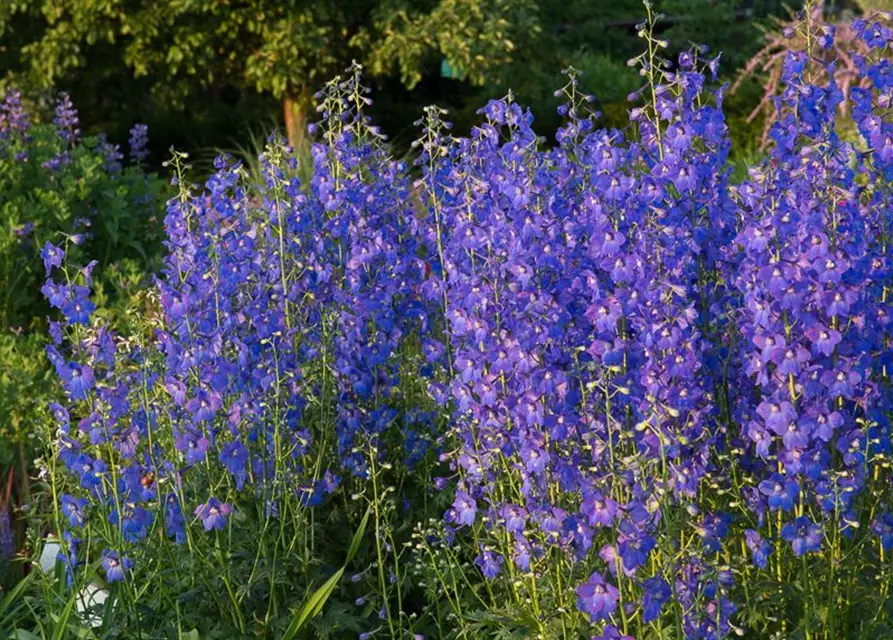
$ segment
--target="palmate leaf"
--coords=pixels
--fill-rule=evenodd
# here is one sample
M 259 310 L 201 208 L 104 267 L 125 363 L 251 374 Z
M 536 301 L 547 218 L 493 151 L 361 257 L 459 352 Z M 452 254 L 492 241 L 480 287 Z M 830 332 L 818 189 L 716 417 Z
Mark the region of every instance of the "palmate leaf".
M 368 616 L 355 614 L 356 607 L 353 602 L 346 602 L 338 600 L 331 600 L 323 614 L 313 619 L 311 623 L 313 628 L 313 636 L 321 639 L 343 637 L 344 632 L 348 632 L 359 635 L 368 619 Z
M 308 621 L 320 613 L 326 602 L 331 596 L 337 586 L 347 567 L 353 559 L 358 551 L 366 530 L 372 507 L 368 507 L 360 524 L 354 535 L 343 566 L 337 571 L 320 587 L 316 590 L 292 620 L 281 640 L 292 640 Z
M 523 612 L 512 609 L 504 609 L 496 611 L 476 611 L 466 614 L 467 619 L 474 622 L 470 626 L 475 632 L 475 637 L 500 638 L 514 638 L 533 637 L 536 626 L 535 621 L 530 620 Z

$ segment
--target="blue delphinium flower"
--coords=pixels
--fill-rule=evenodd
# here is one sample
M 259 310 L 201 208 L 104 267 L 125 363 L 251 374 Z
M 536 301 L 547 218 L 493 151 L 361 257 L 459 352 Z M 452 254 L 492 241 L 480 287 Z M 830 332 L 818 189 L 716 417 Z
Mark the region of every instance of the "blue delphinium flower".
M 634 640 L 635 637 L 622 633 L 615 625 L 607 624 L 600 635 L 594 636 L 593 635 L 592 640 Z
M 704 62 L 695 47 L 670 66 L 638 59 L 655 91 L 636 91 L 628 131 L 597 130 L 571 70 L 556 146 L 542 145 L 529 112 L 509 97 L 488 103 L 468 137 L 453 137 L 437 108 L 427 110 L 415 185 L 358 106 L 337 91 L 362 91 L 357 77 L 342 78 L 320 95 L 322 132 L 311 148 L 313 178 L 302 185 L 284 142 L 274 137 L 260 160 L 260 184 L 249 184 L 240 164 L 222 156 L 202 190 L 186 187 L 167 204 L 165 223 L 167 256 L 156 282 L 157 306 L 137 340 L 115 338 L 89 302 L 90 268 L 60 270 L 64 258 L 45 247 L 46 297 L 58 318 L 47 353 L 72 402 L 52 409 L 66 482 L 83 487 L 59 499 L 70 528 L 95 521 L 114 538 L 98 546 L 143 545 L 157 522 L 171 544 L 189 542 L 190 526 L 182 511 L 215 493 L 193 512 L 206 531 L 242 526 L 254 511 L 272 524 L 237 540 L 283 534 L 345 485 L 379 489 L 399 458 L 401 482 L 428 476 L 427 459 L 442 464 L 432 488 L 451 493 L 439 536 L 462 558 L 471 558 L 497 599 L 509 585 L 523 607 L 535 597 L 544 623 L 556 616 L 555 582 L 577 589 L 578 608 L 594 622 L 634 619 L 660 624 L 672 607 L 687 638 L 721 638 L 732 634 L 734 579 L 766 566 L 784 539 L 798 556 L 821 551 L 823 534 L 849 545 L 863 504 L 887 481 L 891 414 L 890 220 L 893 154 L 888 71 L 868 58 L 856 61 L 866 81 L 849 98 L 862 143 L 852 145 L 836 134 L 843 92 L 832 82 L 816 86 L 805 52 L 788 55 L 770 153 L 740 185 L 729 184 L 729 135 L 722 111 L 723 92 L 706 88 L 719 58 Z M 12 102 L 0 109 L 0 154 L 16 133 Z M 870 523 L 884 552 L 893 544 L 889 514 Z M 143 161 L 144 130 L 133 129 L 131 157 Z M 889 33 L 862 25 L 873 50 Z M 105 569 L 112 583 L 132 568 L 119 562 Z M 606 625 L 601 637 L 622 637 L 616 626 Z M 386 594 L 373 606 L 387 618 Z M 59 119 L 60 137 L 77 130 Z
M 747 547 L 751 551 L 754 565 L 761 569 L 765 569 L 768 563 L 768 559 L 774 549 L 772 544 L 767 540 L 763 539 L 757 531 L 750 529 L 745 531 L 745 539 Z
M 794 480 L 784 477 L 779 474 L 773 474 L 770 478 L 760 482 L 759 487 L 760 492 L 767 497 L 768 505 L 770 509 L 788 511 L 792 510 L 800 492 L 798 484 Z
M 455 514 L 454 518 L 454 522 L 461 526 L 470 526 L 474 524 L 476 511 L 476 504 L 473 498 L 468 494 L 462 491 L 457 491 L 453 505 L 453 509 Z
M 500 574 L 505 559 L 499 554 L 487 548 L 481 547 L 480 553 L 475 560 L 475 563 L 480 569 L 485 578 L 492 580 Z
M 120 556 L 117 552 L 110 550 L 105 550 L 102 554 L 101 564 L 105 572 L 106 578 L 109 583 L 123 581 L 129 572 L 133 569 L 134 563 L 126 556 Z
M 792 522 L 788 523 L 782 528 L 781 537 L 785 540 L 791 543 L 795 555 L 801 556 L 807 553 L 820 551 L 823 537 L 822 526 L 815 523 L 806 516 L 801 516 Z
M 87 502 L 87 498 L 76 498 L 67 494 L 63 494 L 60 498 L 60 504 L 62 513 L 68 520 L 71 527 L 82 527 L 86 521 L 86 516 L 85 509 Z
M 233 476 L 236 481 L 237 490 L 241 490 L 247 478 L 248 472 L 247 465 L 249 457 L 249 453 L 246 447 L 240 441 L 234 441 L 223 446 L 220 452 L 219 457 L 220 461 Z
M 224 529 L 227 524 L 227 517 L 231 514 L 233 510 L 231 505 L 227 503 L 221 503 L 218 499 L 211 497 L 206 502 L 195 509 L 195 515 L 203 524 L 205 531 L 220 530 Z
M 893 550 L 893 514 L 886 513 L 875 519 L 872 525 L 872 530 L 880 539 L 881 545 L 885 551 Z
M 612 526 L 615 517 L 618 511 L 618 506 L 616 502 L 610 498 L 606 498 L 597 492 L 595 492 L 583 500 L 581 507 L 581 513 L 586 517 L 591 526 L 603 526 L 608 527 Z
M 176 442 L 176 448 L 182 452 L 187 463 L 193 465 L 198 464 L 206 458 L 207 452 L 210 446 L 210 441 L 202 432 L 195 428 L 189 428 L 177 435 Z
M 77 569 L 84 562 L 79 556 L 81 543 L 81 539 L 68 531 L 63 532 L 64 543 L 61 547 L 57 556 L 57 560 L 63 563 L 66 573 L 66 583 L 70 586 L 75 581 L 75 573 Z
M 70 362 L 64 366 L 62 376 L 63 384 L 73 400 L 85 400 L 89 391 L 94 387 L 95 379 L 92 368 L 86 365 L 82 365 L 75 362 Z
M 144 124 L 136 124 L 130 129 L 129 138 L 130 156 L 132 160 L 138 164 L 145 162 L 148 158 L 149 153 L 147 148 L 148 142 L 148 126 Z
M 74 287 L 74 298 L 65 301 L 62 305 L 61 310 L 67 321 L 72 325 L 77 325 L 88 326 L 93 313 L 96 309 L 95 304 L 82 292 L 80 287 Z
M 64 257 L 64 251 L 58 247 L 49 242 L 47 242 L 41 250 L 41 256 L 43 260 L 47 276 L 49 276 L 54 268 L 60 268 L 62 265 Z
M 642 612 L 643 618 L 643 622 L 647 623 L 659 618 L 663 605 L 670 600 L 672 594 L 670 585 L 661 577 L 654 577 L 648 579 L 643 582 L 644 593 L 643 598 L 643 607 Z
M 167 536 L 173 537 L 179 545 L 187 542 L 186 522 L 181 509 L 178 497 L 174 493 L 170 493 L 165 500 L 164 519 Z
M 593 573 L 588 580 L 576 588 L 576 593 L 578 597 L 577 604 L 578 609 L 589 616 L 591 622 L 608 619 L 616 610 L 619 598 L 619 592 L 615 586 L 605 581 L 599 573 Z

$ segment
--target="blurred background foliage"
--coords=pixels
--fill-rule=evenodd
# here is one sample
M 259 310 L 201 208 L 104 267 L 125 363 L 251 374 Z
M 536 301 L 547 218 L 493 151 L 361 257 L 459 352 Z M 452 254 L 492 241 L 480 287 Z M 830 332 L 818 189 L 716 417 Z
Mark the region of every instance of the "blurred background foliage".
M 238 147 L 249 143 L 254 132 L 274 121 L 290 128 L 293 143 L 312 114 L 314 90 L 355 59 L 365 66 L 375 89 L 372 116 L 400 150 L 409 146 L 422 105 L 437 103 L 449 108 L 458 131 L 468 130 L 477 107 L 511 88 L 519 101 L 532 107 L 542 133 L 549 136 L 559 123 L 553 91 L 560 83 L 559 70 L 570 65 L 584 71 L 584 87 L 597 96 L 608 126 L 625 122 L 626 96 L 640 85 L 637 74 L 625 64 L 640 49 L 635 26 L 643 14 L 642 0 L 320 0 L 310 3 L 299 0 L 8 0 L 0 6 L 0 88 L 15 84 L 44 109 L 53 90 L 67 90 L 80 108 L 86 132 L 105 131 L 112 140 L 122 141 L 133 122 L 147 122 L 152 132 L 154 159 L 162 160 L 170 146 L 191 150 Z M 664 0 L 656 4 L 666 16 L 659 28 L 672 49 L 679 50 L 696 41 L 723 53 L 723 75 L 728 80 L 760 48 L 761 24 L 786 13 L 783 0 Z M 727 103 L 736 139 L 745 153 L 755 127 L 745 119 L 759 93 L 759 83 L 746 83 Z M 846 6 L 839 1 L 828 10 L 860 9 L 854 0 Z

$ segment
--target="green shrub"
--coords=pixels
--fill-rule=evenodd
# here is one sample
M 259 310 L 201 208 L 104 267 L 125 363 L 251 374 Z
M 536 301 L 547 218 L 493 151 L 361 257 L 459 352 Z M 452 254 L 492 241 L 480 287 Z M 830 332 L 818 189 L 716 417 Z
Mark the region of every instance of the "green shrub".
M 67 96 L 61 98 L 52 123 L 42 123 L 37 115 L 26 110 L 19 91 L 8 92 L 0 105 L 0 359 L 4 365 L 0 371 L 0 468 L 5 483 L 10 465 L 17 467 L 14 505 L 28 501 L 28 468 L 35 421 L 54 390 L 49 364 L 44 355 L 48 308 L 40 292 L 45 276 L 40 249 L 49 241 L 66 244 L 76 254 L 96 260 L 92 275 L 100 293 L 97 312 L 115 320 L 131 303 L 131 291 L 151 266 L 160 246 L 160 225 L 154 214 L 160 210 L 167 186 L 157 177 L 144 171 L 146 127 L 134 127 L 131 138 L 131 164 L 125 167 L 123 154 L 103 136 L 81 137 L 76 113 Z

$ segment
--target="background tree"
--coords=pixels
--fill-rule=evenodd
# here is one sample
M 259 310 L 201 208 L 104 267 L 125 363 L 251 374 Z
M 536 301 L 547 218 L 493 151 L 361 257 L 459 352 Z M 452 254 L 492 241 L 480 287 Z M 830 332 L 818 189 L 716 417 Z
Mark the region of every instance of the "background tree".
M 395 64 L 405 85 L 414 86 L 428 66 L 440 63 L 441 56 L 471 82 L 481 84 L 514 54 L 516 37 L 530 38 L 540 31 L 537 4 L 534 0 L 340 0 L 266 0 L 12 0 L 0 6 L 0 37 L 15 43 L 5 53 L 12 78 L 21 79 L 27 87 L 51 87 L 88 64 L 98 52 L 114 53 L 115 58 L 101 64 L 124 64 L 136 78 L 151 78 L 150 91 L 165 103 L 182 106 L 205 88 L 222 85 L 267 93 L 280 100 L 289 137 L 294 142 L 301 133 L 316 88 L 355 58 L 381 74 L 390 73 Z

